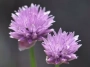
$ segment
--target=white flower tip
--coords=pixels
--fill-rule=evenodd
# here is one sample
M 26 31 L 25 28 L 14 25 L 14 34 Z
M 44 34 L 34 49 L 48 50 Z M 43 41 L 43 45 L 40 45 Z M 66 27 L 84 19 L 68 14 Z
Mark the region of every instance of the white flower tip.
M 19 38 L 18 41 L 21 41 Z
M 79 44 L 79 47 L 83 46 L 81 45 L 83 44 Z
M 11 34 L 11 33 L 12 32 L 8 33 Z
M 53 20 L 53 23 L 57 21 Z
M 21 14 L 17 12 L 16 15 L 19 16 Z M 23 8 L 22 7 L 22 9 L 23 9 Z
M 8 27 L 8 29 L 11 29 L 11 27 Z
M 73 31 L 72 33 L 74 36 L 75 32 L 75 31 Z
M 10 38 L 15 38 L 12 36 L 10 36 Z
M 26 5 L 25 4 L 22 8 L 18 8 L 24 10 L 29 7 Z
M 43 10 L 45 13 L 46 8 L 44 6 Z
M 16 13 L 18 11 L 15 10 L 14 12 Z
M 56 35 L 58 34 L 54 31 L 53 30 L 54 35 Z
M 25 4 L 24 8 L 28 8 L 27 4 L 26 6 Z
M 46 50 L 43 51 L 46 53 Z
M 76 41 L 78 42 L 82 41 L 80 40 Z
M 53 29 L 51 29 L 51 32 L 56 31 Z
M 51 17 L 54 19 L 55 17 L 56 16 Z
M 22 10 L 25 10 L 27 8 L 23 7 L 22 6 Z
M 34 5 L 35 4 L 31 3 L 31 7 L 34 7 Z
M 41 5 L 37 5 L 37 8 L 41 7 L 39 6 Z
M 48 56 L 46 56 L 46 61 L 48 61 Z
M 23 9 L 21 8 L 20 6 L 18 11 Z
M 59 31 L 62 31 L 62 28 L 60 28 Z
M 17 16 L 15 14 L 11 13 L 11 16 L 13 17 Z
M 50 14 L 50 11 L 48 11 L 43 14 L 46 15 Z
M 78 40 L 79 35 L 77 35 L 73 38 L 76 40 Z

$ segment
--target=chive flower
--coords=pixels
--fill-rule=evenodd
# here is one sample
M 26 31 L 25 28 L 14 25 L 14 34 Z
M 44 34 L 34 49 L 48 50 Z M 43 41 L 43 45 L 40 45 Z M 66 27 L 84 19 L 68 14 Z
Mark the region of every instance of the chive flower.
M 76 59 L 77 59 L 77 57 L 75 53 L 80 47 L 82 45 L 78 43 L 80 40 L 78 40 L 79 35 L 74 36 L 74 32 L 69 32 L 69 33 L 65 31 L 61 31 L 63 30 L 60 28 L 58 33 L 57 34 L 54 30 L 54 35 L 48 34 L 47 38 L 43 38 L 44 42 L 42 42 L 42 46 L 43 46 L 45 50 L 44 51 L 46 55 L 46 62 L 49 64 L 53 64 L 57 65 L 55 64 L 69 63 L 69 61 Z
M 36 41 L 41 40 L 42 40 L 42 37 L 44 37 L 49 33 L 53 31 L 55 29 L 50 29 L 50 27 L 52 24 L 52 23 L 56 22 L 52 19 L 54 19 L 54 16 L 53 15 L 49 15 L 50 13 L 50 11 L 45 11 L 45 7 L 43 8 L 40 7 L 40 5 L 37 5 L 32 3 L 30 7 L 26 6 L 24 6 L 18 9 L 20 10 L 16 11 L 14 12 L 16 13 L 12 13 L 12 17 L 13 19 L 11 21 L 9 28 L 9 29 L 13 30 L 8 34 L 10 34 L 10 38 L 13 38 L 18 40 L 19 48 L 20 51 L 27 49 L 28 49 L 33 46 Z

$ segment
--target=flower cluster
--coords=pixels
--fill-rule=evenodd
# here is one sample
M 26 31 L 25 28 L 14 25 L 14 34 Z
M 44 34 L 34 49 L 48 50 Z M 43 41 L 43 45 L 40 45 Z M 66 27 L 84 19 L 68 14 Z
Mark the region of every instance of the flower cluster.
M 38 40 L 42 40 L 42 37 L 44 37 L 49 33 L 53 31 L 53 29 L 49 29 L 49 28 L 52 24 L 54 22 L 53 18 L 54 20 L 54 16 L 53 15 L 49 15 L 50 13 L 50 11 L 45 12 L 45 8 L 41 8 L 40 5 L 36 5 L 35 3 L 35 5 L 33 4 L 32 3 L 30 7 L 25 6 L 21 8 L 18 8 L 20 9 L 16 12 L 15 10 L 15 14 L 12 14 L 13 21 L 12 19 L 11 22 L 9 29 L 13 30 L 13 32 L 10 32 L 10 37 L 13 38 L 18 39 L 19 45 L 19 50 L 24 50 L 29 48 L 34 45 L 32 44 L 34 43 Z
M 77 43 L 81 40 L 78 40 L 79 35 L 78 37 L 78 35 L 74 36 L 74 32 L 70 32 L 70 33 L 64 31 L 63 33 L 61 28 L 60 30 L 59 28 L 59 32 L 57 34 L 54 30 L 54 35 L 48 34 L 47 38 L 45 38 L 47 39 L 43 38 L 44 42 L 42 44 L 45 49 L 44 52 L 45 52 L 47 56 L 46 57 L 46 62 L 50 64 L 56 64 L 69 63 L 68 61 L 70 61 L 76 59 L 77 59 L 77 58 L 76 54 L 74 54 L 79 48 L 79 47 L 82 45 Z
M 42 40 L 45 42 L 42 42 L 42 46 L 43 46 L 45 50 L 43 51 L 45 52 L 47 56 L 46 57 L 46 62 L 49 64 L 56 64 L 69 63 L 69 61 L 76 59 L 77 59 L 77 57 L 75 53 L 80 47 L 82 45 L 78 43 L 80 40 L 78 40 L 79 35 L 78 37 L 78 35 L 74 36 L 74 32 L 69 32 L 69 33 L 64 31 L 63 32 L 61 28 L 60 28 L 58 33 L 55 32 L 53 28 L 51 30 L 50 26 L 55 22 L 54 20 L 54 16 L 52 15 L 50 15 L 50 11 L 45 11 L 45 8 L 41 8 L 40 5 L 33 4 L 32 3 L 30 7 L 26 6 L 24 6 L 17 11 L 15 11 L 15 15 L 13 12 L 12 16 L 13 20 L 11 20 L 11 25 L 10 23 L 9 29 L 13 30 L 9 33 L 11 38 L 17 39 L 18 40 L 19 48 L 20 51 L 27 49 L 28 49 L 33 46 L 36 42 L 36 41 L 40 41 Z M 55 33 L 52 35 L 49 33 L 51 32 Z M 47 37 L 47 38 L 44 37 L 48 36 Z

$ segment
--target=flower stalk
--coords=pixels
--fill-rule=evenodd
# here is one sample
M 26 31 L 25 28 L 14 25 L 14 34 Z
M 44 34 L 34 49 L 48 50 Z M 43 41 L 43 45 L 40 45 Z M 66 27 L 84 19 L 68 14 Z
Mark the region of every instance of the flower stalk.
M 30 67 L 36 67 L 36 62 L 34 52 L 34 47 L 31 47 L 30 50 Z
M 55 66 L 55 67 L 59 67 L 59 64 L 58 64 L 56 65 Z

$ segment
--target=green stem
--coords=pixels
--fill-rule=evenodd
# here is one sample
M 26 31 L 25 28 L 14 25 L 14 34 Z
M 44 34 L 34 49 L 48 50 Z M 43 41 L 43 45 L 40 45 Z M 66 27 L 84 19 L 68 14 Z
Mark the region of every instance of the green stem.
M 59 64 L 58 64 L 56 65 L 55 66 L 55 67 L 59 67 Z
M 30 67 L 36 67 L 36 62 L 34 52 L 34 47 L 31 47 L 30 50 Z

